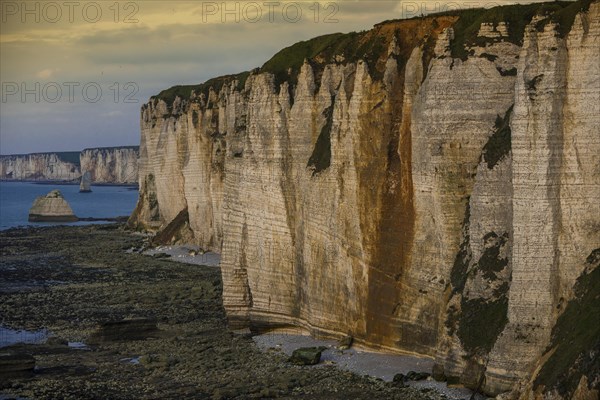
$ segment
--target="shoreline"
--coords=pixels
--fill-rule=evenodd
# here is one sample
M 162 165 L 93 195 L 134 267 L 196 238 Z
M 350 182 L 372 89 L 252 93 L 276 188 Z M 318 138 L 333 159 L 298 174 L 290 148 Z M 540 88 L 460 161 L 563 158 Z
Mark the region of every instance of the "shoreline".
M 80 185 L 80 181 L 69 181 L 33 180 L 14 180 L 0 179 L 0 183 L 29 183 L 43 185 L 62 185 L 66 186 L 75 185 Z M 96 186 L 100 187 L 105 186 L 124 187 L 133 188 L 139 190 L 139 184 L 135 183 L 92 183 L 91 185 L 92 187 Z
M 374 398 L 419 400 L 465 399 L 439 389 L 440 382 L 423 381 L 424 387 L 389 381 L 394 372 L 403 373 L 414 365 L 392 355 L 384 355 L 388 368 L 384 379 L 369 375 L 362 363 L 383 363 L 380 355 L 356 348 L 339 354 L 332 348 L 324 352 L 320 364 L 313 366 L 297 366 L 288 362 L 289 351 L 317 340 L 287 336 L 285 351 L 257 345 L 257 337 L 230 330 L 222 303 L 222 283 L 220 267 L 186 263 L 127 250 L 146 248 L 151 238 L 124 230 L 123 224 L 13 228 L 0 232 L 2 262 L 0 266 L 0 312 L 3 330 L 49 332 L 46 343 L 16 344 L 0 349 L 0 397 L 50 399 L 63 397 L 80 398 L 148 399 L 152 398 L 227 399 L 274 398 L 349 399 L 370 400 Z M 20 377 L 1 376 L 2 353 L 23 359 L 24 365 L 34 359 L 35 369 Z M 344 365 L 358 365 L 358 369 L 344 368 Z M 277 337 L 268 332 L 266 339 Z

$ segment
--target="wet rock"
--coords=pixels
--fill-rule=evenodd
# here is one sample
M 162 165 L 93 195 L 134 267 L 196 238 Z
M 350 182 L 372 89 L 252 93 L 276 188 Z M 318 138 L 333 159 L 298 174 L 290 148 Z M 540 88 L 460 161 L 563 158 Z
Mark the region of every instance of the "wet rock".
M 46 343 L 47 345 L 54 346 L 66 346 L 68 345 L 68 341 L 60 337 L 56 336 L 53 336 L 49 337 Z
M 143 340 L 154 335 L 158 332 L 157 323 L 156 319 L 150 318 L 139 318 L 135 319 L 128 319 L 117 321 L 105 322 L 92 337 L 90 341 L 94 342 L 126 341 L 135 340 Z
M 403 387 L 407 387 L 406 382 L 407 379 L 405 375 L 401 373 L 397 374 L 396 374 L 393 379 L 393 384 L 398 387 L 403 388 Z
M 427 379 L 430 375 L 430 374 L 425 372 L 421 372 L 409 371 L 406 375 L 406 379 L 414 381 L 419 381 Z
M 16 377 L 25 376 L 32 374 L 35 366 L 35 360 L 33 356 L 26 353 L 10 351 L 0 351 L 0 378 Z
M 153 257 L 159 259 L 168 258 L 172 257 L 169 254 L 162 252 L 161 253 L 157 253 L 153 255 Z
M 337 348 L 341 350 L 345 350 L 350 349 L 353 343 L 353 337 L 349 335 L 348 335 L 339 340 Z
M 445 375 L 443 366 L 439 364 L 435 364 L 433 367 L 432 372 L 432 377 L 437 381 L 441 382 L 445 382 L 447 379 L 446 375 Z
M 165 370 L 177 364 L 179 361 L 176 357 L 159 354 L 148 354 L 140 357 L 138 363 L 149 369 L 160 369 Z
M 288 361 L 294 364 L 299 365 L 314 365 L 320 363 L 321 354 L 325 347 L 310 347 L 295 349 Z

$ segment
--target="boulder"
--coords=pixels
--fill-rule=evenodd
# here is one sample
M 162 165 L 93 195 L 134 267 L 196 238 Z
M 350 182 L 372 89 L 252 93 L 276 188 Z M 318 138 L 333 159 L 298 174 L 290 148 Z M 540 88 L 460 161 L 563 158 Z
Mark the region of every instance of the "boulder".
M 433 367 L 432 372 L 432 376 L 434 380 L 442 382 L 448 381 L 444 371 L 444 367 L 441 365 L 436 363 Z
M 29 222 L 73 222 L 78 221 L 78 217 L 74 213 L 67 201 L 64 198 L 59 190 L 53 190 L 45 196 L 40 196 L 36 198 L 29 212 Z
M 87 171 L 82 175 L 80 185 L 80 193 L 90 193 L 91 191 L 91 175 L 89 171 Z
M 0 378 L 18 377 L 28 375 L 32 373 L 35 366 L 35 358 L 30 354 L 12 351 L 0 351 Z
M 430 375 L 429 373 L 425 372 L 421 372 L 409 371 L 406 375 L 406 379 L 414 381 L 418 381 L 427 379 Z
M 349 335 L 340 339 L 337 346 L 339 350 L 345 350 L 350 349 L 353 343 L 353 337 Z
M 314 365 L 320 363 L 321 354 L 325 347 L 308 347 L 304 348 L 295 349 L 288 361 L 294 364 L 299 365 Z
M 125 319 L 117 321 L 104 322 L 97 331 L 92 335 L 91 342 L 95 343 L 117 341 L 146 340 L 149 337 L 156 335 L 159 331 L 157 325 L 157 320 L 153 318 L 136 318 L 132 319 Z
M 406 383 L 407 379 L 405 375 L 401 373 L 397 374 L 393 377 L 393 384 L 397 387 L 403 388 L 408 386 Z

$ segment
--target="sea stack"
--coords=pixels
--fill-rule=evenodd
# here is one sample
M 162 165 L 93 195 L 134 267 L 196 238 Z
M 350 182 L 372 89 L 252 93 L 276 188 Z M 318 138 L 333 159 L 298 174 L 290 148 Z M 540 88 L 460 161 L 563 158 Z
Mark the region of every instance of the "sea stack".
M 90 193 L 91 191 L 91 175 L 89 171 L 87 171 L 82 175 L 80 185 L 80 193 Z
M 78 217 L 73 212 L 70 206 L 64 198 L 59 190 L 53 190 L 45 196 L 40 196 L 36 198 L 29 212 L 29 216 L 28 220 L 31 222 L 73 222 L 78 221 Z

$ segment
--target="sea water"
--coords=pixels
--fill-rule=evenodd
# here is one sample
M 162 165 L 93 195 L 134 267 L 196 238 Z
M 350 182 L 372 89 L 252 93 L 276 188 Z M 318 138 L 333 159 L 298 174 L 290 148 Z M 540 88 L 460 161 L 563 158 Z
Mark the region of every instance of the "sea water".
M 51 190 L 58 189 L 62 194 L 78 217 L 111 218 L 130 215 L 136 205 L 138 194 L 137 188 L 126 186 L 92 186 L 92 193 L 79 193 L 79 185 L 67 184 L 45 184 L 22 182 L 12 182 L 0 181 L 0 230 L 21 226 L 75 225 L 95 223 L 103 223 L 84 221 L 69 223 L 50 223 L 46 222 L 40 223 L 28 222 L 28 213 L 36 197 L 48 194 Z

